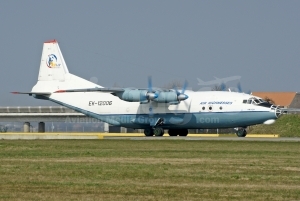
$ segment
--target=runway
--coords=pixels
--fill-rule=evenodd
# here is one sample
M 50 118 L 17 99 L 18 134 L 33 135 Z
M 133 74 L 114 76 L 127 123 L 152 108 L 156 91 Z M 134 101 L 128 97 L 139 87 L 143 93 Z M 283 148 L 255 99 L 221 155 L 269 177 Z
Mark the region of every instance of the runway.
M 3 140 L 64 140 L 64 139 L 68 140 L 72 139 L 91 140 L 171 140 L 200 141 L 259 141 L 263 141 L 300 142 L 300 138 L 295 138 L 281 137 L 276 134 L 249 134 L 245 137 L 238 137 L 233 134 L 190 134 L 186 137 L 172 137 L 168 136 L 158 137 L 153 136 L 149 137 L 145 137 L 143 133 L 0 133 L 0 139 Z
M 300 142 L 300 138 L 287 138 L 289 137 L 281 138 L 261 138 L 233 137 L 107 137 L 104 139 L 114 139 L 133 140 L 176 140 L 195 141 L 265 141 L 284 142 Z

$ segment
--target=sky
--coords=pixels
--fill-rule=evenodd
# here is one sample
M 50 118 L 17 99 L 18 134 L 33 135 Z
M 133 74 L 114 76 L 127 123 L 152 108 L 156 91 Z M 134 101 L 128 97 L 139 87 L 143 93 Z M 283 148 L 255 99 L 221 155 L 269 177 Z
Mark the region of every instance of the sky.
M 36 1 L 32 0 L 22 1 L 11 0 L 0 2 L 0 33 L 1 39 L 0 52 L 1 64 L 0 85 L 0 106 L 26 106 L 55 105 L 51 102 L 35 99 L 26 95 L 12 95 L 10 91 L 30 91 L 37 81 L 43 42 L 52 39 L 57 39 L 70 72 L 85 79 L 93 81 L 104 87 L 147 87 L 147 76 L 152 76 L 153 85 L 157 87 L 164 87 L 175 81 L 180 82 L 187 80 L 191 89 L 196 90 L 203 90 L 211 86 L 199 85 L 198 78 L 204 81 L 212 81 L 218 78 L 230 78 L 235 76 L 233 80 L 227 82 L 226 85 L 234 89 L 239 81 L 244 91 L 300 91 L 299 79 L 300 71 L 300 1 L 278 1 L 274 0 L 266 1 L 235 1 L 165 0 L 137 1 L 131 0 L 123 1 L 119 0 L 111 1 L 92 0 L 84 1 Z

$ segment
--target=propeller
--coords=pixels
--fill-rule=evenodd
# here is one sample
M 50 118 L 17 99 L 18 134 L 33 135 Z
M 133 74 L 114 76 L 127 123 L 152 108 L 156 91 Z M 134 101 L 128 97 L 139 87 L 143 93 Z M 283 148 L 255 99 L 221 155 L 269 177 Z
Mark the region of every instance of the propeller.
M 152 100 L 153 100 L 158 97 L 158 94 L 154 92 L 152 86 L 153 86 L 152 83 L 152 77 L 150 76 L 148 76 L 148 90 L 146 96 L 147 99 L 149 103 L 149 115 L 152 116 L 153 114 L 153 109 Z
M 179 102 L 185 100 L 189 98 L 186 94 L 184 94 L 186 89 L 188 85 L 188 81 L 187 83 L 186 79 L 182 88 L 182 90 L 180 93 L 175 85 L 173 87 L 176 92 L 177 96 L 177 98 Z
M 148 78 L 148 87 L 146 95 L 144 96 L 145 100 L 144 103 L 149 103 L 149 111 L 151 116 L 153 113 L 153 104 L 164 103 L 177 104 L 176 108 L 178 108 L 178 104 L 182 101 L 183 101 L 189 98 L 188 95 L 185 94 L 185 91 L 188 85 L 188 83 L 189 82 L 185 81 L 181 91 L 177 91 L 179 90 L 175 87 L 177 86 L 173 86 L 174 90 L 169 91 L 159 90 L 153 90 L 152 85 L 152 79 L 150 75 Z
M 180 102 L 185 100 L 189 98 L 188 95 L 185 94 L 185 91 L 188 85 L 188 83 L 186 79 L 182 88 L 182 90 L 180 93 L 175 85 L 173 87 L 177 94 L 177 98 L 179 102 L 176 106 L 175 110 L 176 112 L 177 113 L 179 105 Z M 188 103 L 184 102 L 185 106 L 187 106 L 187 104 Z
M 153 100 L 158 97 L 158 94 L 153 91 L 152 84 L 152 78 L 150 75 L 148 78 L 148 91 L 146 95 L 146 96 L 148 100 L 148 101 Z

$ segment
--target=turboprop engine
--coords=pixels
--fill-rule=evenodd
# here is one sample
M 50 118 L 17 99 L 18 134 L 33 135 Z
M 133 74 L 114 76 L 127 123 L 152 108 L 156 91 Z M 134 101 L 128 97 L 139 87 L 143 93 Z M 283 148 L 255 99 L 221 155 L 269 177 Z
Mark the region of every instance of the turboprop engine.
M 189 97 L 185 94 L 184 93 L 187 86 L 187 81 L 185 81 L 184 85 L 181 92 L 180 92 L 174 87 L 176 89 L 172 90 L 166 89 L 168 90 L 159 89 L 153 90 L 152 87 L 152 78 L 148 76 L 148 89 L 141 89 L 127 88 L 121 91 L 117 91 L 113 93 L 112 94 L 119 97 L 122 100 L 130 102 L 140 102 L 141 104 L 146 103 L 150 102 L 148 101 L 153 101 L 159 103 L 165 103 L 176 104 L 181 103 L 179 102 L 185 100 Z
M 157 94 L 156 94 L 152 92 L 148 92 L 147 90 L 135 89 L 126 89 L 122 92 L 116 92 L 112 94 L 115 95 L 119 97 L 122 100 L 130 102 L 148 102 L 150 100 L 154 100 L 152 99 L 157 98 Z
M 187 99 L 188 97 L 187 95 L 180 93 L 175 92 L 177 91 L 166 91 L 168 92 L 162 91 L 164 92 L 159 92 L 158 97 L 152 100 L 159 103 L 171 103 L 175 104 L 179 103 L 179 102 Z
M 183 100 L 187 99 L 189 97 L 188 96 L 182 93 L 178 93 L 178 92 L 174 90 L 162 91 L 149 92 L 148 90 L 138 89 L 126 89 L 122 92 L 116 92 L 112 94 L 116 96 L 117 96 L 122 100 L 130 102 L 134 102 L 147 103 L 151 100 L 152 101 L 160 103 L 171 103 L 176 104 Z

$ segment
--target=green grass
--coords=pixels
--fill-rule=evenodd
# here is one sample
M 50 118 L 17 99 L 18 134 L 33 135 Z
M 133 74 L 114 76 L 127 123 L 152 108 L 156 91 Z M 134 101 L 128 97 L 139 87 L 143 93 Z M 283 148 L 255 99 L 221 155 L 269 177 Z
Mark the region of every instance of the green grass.
M 271 125 L 261 125 L 251 126 L 250 131 L 249 133 L 266 134 L 280 134 L 281 137 L 300 137 L 300 115 L 294 114 L 290 114 L 286 115 L 282 115 L 279 119 L 277 119 L 275 123 Z
M 174 140 L 170 141 L 164 140 L 160 141 L 98 140 L 45 140 L 23 141 L 2 141 L 0 143 L 0 200 L 150 200 L 296 200 L 300 200 L 300 144 L 296 142 L 260 142 L 226 141 L 188 141 Z

